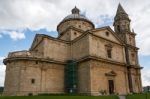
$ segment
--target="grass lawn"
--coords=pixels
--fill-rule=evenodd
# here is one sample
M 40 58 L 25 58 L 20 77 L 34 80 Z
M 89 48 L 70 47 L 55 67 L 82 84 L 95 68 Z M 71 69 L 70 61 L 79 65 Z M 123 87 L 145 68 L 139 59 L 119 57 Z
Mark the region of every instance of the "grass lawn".
M 150 93 L 142 93 L 144 94 L 138 94 L 128 95 L 127 94 L 126 99 L 150 99 Z
M 120 99 L 116 96 L 0 96 L 0 99 Z

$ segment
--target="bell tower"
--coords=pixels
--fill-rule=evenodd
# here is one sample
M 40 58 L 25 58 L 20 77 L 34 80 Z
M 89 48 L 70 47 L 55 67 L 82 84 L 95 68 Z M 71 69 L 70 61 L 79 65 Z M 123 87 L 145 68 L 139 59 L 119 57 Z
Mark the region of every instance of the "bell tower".
M 118 6 L 118 7 L 116 15 L 114 19 L 114 24 L 115 32 L 118 33 L 126 32 L 130 32 L 130 21 L 131 21 L 128 16 L 128 15 L 125 11 L 121 5 L 120 3 Z
M 138 84 L 137 85 L 135 81 L 141 81 L 140 78 L 141 80 L 140 71 L 141 67 L 139 66 L 138 57 L 138 48 L 136 46 L 135 41 L 135 37 L 136 35 L 133 30 L 132 32 L 130 28 L 130 23 L 131 21 L 128 15 L 125 11 L 121 5 L 120 3 L 118 6 L 118 7 L 115 18 L 114 19 L 114 24 L 113 24 L 115 32 L 116 32 L 120 39 L 124 42 L 125 46 L 124 45 L 125 49 L 125 54 L 126 62 L 128 77 L 129 91 L 132 92 L 139 92 L 140 89 L 141 91 L 142 85 L 141 87 L 141 82 Z M 133 74 L 133 71 L 136 71 L 136 74 Z

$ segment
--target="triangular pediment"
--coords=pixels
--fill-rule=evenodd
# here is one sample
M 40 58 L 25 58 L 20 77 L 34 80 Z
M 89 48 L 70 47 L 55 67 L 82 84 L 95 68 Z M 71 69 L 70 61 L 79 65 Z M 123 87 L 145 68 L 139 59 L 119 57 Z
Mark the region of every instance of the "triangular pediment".
M 34 49 L 38 44 L 40 41 L 41 43 L 42 38 L 43 37 L 39 35 L 41 34 L 36 34 L 36 35 L 32 43 L 30 50 Z
M 124 44 L 123 43 L 118 36 L 117 33 L 116 33 L 109 27 L 101 27 L 103 28 L 98 28 L 91 31 L 94 35 L 101 37 L 107 40 L 109 40 L 116 43 L 120 44 Z
M 107 76 L 116 76 L 117 75 L 113 70 L 107 73 L 104 74 Z

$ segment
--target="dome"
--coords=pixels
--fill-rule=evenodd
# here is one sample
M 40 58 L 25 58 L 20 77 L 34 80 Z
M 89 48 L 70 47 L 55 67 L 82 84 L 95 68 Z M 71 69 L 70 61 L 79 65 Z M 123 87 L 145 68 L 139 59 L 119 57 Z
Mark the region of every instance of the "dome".
M 78 14 L 71 14 L 69 15 L 62 20 L 64 21 L 72 19 L 81 19 L 89 21 L 85 16 Z
M 76 8 L 72 9 L 72 14 L 69 15 L 64 18 L 62 22 L 67 20 L 74 19 L 79 19 L 83 20 L 88 21 L 93 24 L 90 20 L 83 15 L 80 14 L 80 10 L 79 9 L 75 7 Z
M 71 10 L 71 12 L 73 13 L 67 16 L 59 23 L 57 27 L 57 31 L 60 33 L 67 29 L 70 25 L 71 26 L 84 30 L 84 31 L 89 30 L 94 28 L 94 24 L 87 18 L 83 15 L 80 14 L 80 10 L 76 7 Z M 80 28 L 76 26 L 79 25 L 77 26 L 82 25 L 83 27 L 84 28 Z M 86 24 L 87 25 L 84 24 L 80 24 L 84 22 L 85 22 Z M 76 21 L 77 21 L 77 23 L 72 23 Z

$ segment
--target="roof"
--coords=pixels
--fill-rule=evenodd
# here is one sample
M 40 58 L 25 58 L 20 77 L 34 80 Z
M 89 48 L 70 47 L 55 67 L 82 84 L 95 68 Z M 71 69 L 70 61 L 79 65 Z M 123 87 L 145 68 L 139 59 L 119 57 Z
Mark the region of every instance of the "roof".
M 114 19 L 116 20 L 123 19 L 128 19 L 130 21 L 129 17 L 128 16 L 128 15 L 123 8 L 119 2 L 119 4 L 117 10 L 116 15 Z
M 88 18 L 83 15 L 80 14 L 80 10 L 75 6 L 75 8 L 73 8 L 71 12 L 73 13 L 67 16 L 62 20 L 58 26 L 62 23 L 69 20 L 81 20 L 86 21 L 90 23 L 94 26 L 94 25 Z
M 71 14 L 67 16 L 62 20 L 64 21 L 70 19 L 83 19 L 89 21 L 91 21 L 84 16 L 79 14 Z
M 91 21 L 83 15 L 80 14 L 80 10 L 75 6 L 76 7 L 72 9 L 72 14 L 69 15 L 64 18 L 63 21 L 70 19 L 83 19 L 89 21 Z
M 119 3 L 117 11 L 117 15 L 118 14 L 122 13 L 127 14 L 123 8 L 120 3 Z

